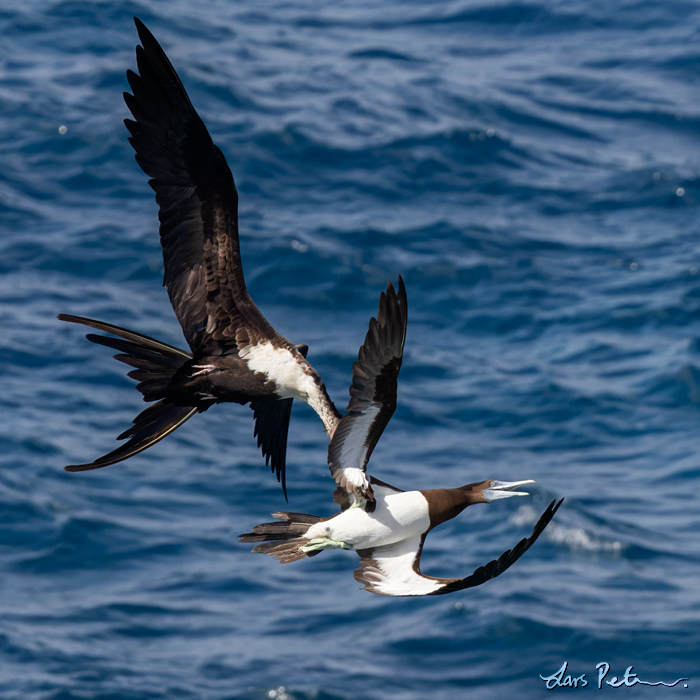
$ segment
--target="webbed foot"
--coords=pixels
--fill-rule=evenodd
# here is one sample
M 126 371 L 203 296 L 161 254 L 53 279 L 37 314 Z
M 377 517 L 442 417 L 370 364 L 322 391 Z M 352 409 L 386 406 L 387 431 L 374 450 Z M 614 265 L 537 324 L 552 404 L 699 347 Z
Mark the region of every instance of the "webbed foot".
M 351 550 L 353 547 L 341 541 L 337 541 L 327 537 L 321 538 L 311 539 L 307 544 L 300 547 L 300 550 L 305 553 L 327 549 L 333 549 L 335 548 Z

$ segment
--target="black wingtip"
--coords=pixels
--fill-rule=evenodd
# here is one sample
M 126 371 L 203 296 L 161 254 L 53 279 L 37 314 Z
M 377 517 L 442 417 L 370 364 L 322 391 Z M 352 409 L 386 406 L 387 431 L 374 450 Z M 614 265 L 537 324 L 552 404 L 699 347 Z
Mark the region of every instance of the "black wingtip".
M 134 17 L 134 23 L 136 27 L 139 38 L 141 45 L 145 47 L 145 43 L 148 43 L 150 41 L 157 43 L 154 36 L 142 21 L 138 17 Z
M 405 342 L 407 321 L 407 295 L 403 277 L 399 274 L 397 287 L 396 289 L 390 279 L 387 285 L 386 292 L 381 294 L 380 299 L 379 310 L 377 318 L 383 323 L 385 320 L 386 312 L 389 307 L 393 307 L 397 310 L 403 326 L 403 336 L 402 347 Z
M 136 17 L 134 17 L 134 21 L 139 37 L 141 45 L 145 51 L 149 52 L 153 47 L 165 58 L 169 65 L 169 61 L 163 49 L 153 34 L 143 22 Z
M 548 510 L 553 508 L 552 512 L 552 516 L 554 515 L 562 504 L 565 499 L 562 497 L 557 503 L 555 498 L 550 504 Z
M 398 279 L 398 294 L 399 300 L 405 303 L 407 299 L 406 295 L 406 291 L 404 281 L 402 275 L 399 274 Z
M 134 17 L 134 21 L 141 45 L 144 51 L 148 51 L 154 49 L 165 57 L 165 53 L 160 45 L 153 35 L 143 22 L 136 17 Z M 169 62 L 167 56 L 165 60 Z
M 71 473 L 75 473 L 85 471 L 97 469 L 101 466 L 94 466 L 91 464 L 85 464 L 83 465 L 69 465 L 64 467 L 64 471 Z
M 555 498 L 551 502 L 542 514 L 534 527 L 533 534 L 527 546 L 528 549 L 539 537 L 551 521 L 565 499 L 561 498 L 558 502 Z
M 387 288 L 387 293 L 391 289 L 398 289 L 397 295 L 401 294 L 402 291 L 405 296 L 405 286 L 404 279 L 400 273 L 398 276 L 398 284 L 396 288 L 395 288 L 391 279 L 388 281 Z
M 142 32 L 148 33 L 147 34 L 152 36 L 150 32 L 146 26 L 138 17 L 134 16 L 133 20 L 139 34 L 140 36 Z
M 562 497 L 558 502 L 554 499 L 537 521 L 530 536 L 521 540 L 511 549 L 506 551 L 497 559 L 491 561 L 487 564 L 476 569 L 471 576 L 461 579 L 444 579 L 447 584 L 426 595 L 440 595 L 478 586 L 501 575 L 513 565 L 538 539 L 549 524 L 564 500 Z

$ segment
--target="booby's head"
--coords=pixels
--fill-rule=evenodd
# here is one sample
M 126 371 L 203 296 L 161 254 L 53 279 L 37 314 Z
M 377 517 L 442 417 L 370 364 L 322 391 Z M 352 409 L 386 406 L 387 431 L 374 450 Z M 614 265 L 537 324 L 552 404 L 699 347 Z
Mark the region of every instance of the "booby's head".
M 496 480 L 488 480 L 478 484 L 474 484 L 462 488 L 474 490 L 474 496 L 478 499 L 476 502 L 490 503 L 496 500 L 518 496 L 525 496 L 530 495 L 526 492 L 516 491 L 515 489 L 527 484 L 534 483 L 534 480 L 527 480 L 512 482 L 504 482 Z
M 496 500 L 516 496 L 528 496 L 527 492 L 514 491 L 519 487 L 527 484 L 534 483 L 534 480 L 526 480 L 514 482 L 505 482 L 494 480 L 485 481 L 450 489 L 438 489 L 421 492 L 428 502 L 431 527 L 456 517 L 467 507 L 479 503 L 490 503 Z

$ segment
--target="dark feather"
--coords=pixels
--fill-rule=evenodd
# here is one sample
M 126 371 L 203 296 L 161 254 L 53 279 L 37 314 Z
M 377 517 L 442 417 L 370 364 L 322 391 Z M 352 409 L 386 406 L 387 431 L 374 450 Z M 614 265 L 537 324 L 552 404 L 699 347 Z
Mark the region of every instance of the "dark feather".
M 299 548 L 309 541 L 304 538 L 298 538 L 279 543 L 274 541 L 268 542 L 263 542 L 255 546 L 251 551 L 254 553 L 261 553 L 268 554 L 275 557 L 280 563 L 284 564 L 289 563 L 318 554 L 319 550 L 306 553 Z
M 251 552 L 269 554 L 275 557 L 282 563 L 289 563 L 304 558 L 316 555 L 319 551 L 304 553 L 299 548 L 309 541 L 302 536 L 312 525 L 320 521 L 320 517 L 306 514 L 289 512 L 279 512 L 272 515 L 283 522 L 265 523 L 252 528 L 253 532 L 240 535 L 238 541 L 246 543 L 258 542 Z
M 165 357 L 170 357 L 174 359 L 188 360 L 192 358 L 192 354 L 180 349 L 134 331 L 103 322 L 83 317 L 67 314 L 58 314 L 57 319 L 64 321 L 84 325 L 118 336 L 127 340 L 142 348 L 150 348 Z M 87 337 L 93 342 L 101 343 L 107 345 L 107 343 L 102 341 L 94 340 L 94 338 L 102 338 L 95 335 Z M 108 347 L 116 347 L 112 345 Z
M 366 590 L 377 594 L 399 596 L 441 595 L 480 585 L 500 575 L 516 562 L 535 542 L 547 526 L 562 503 L 563 499 L 558 502 L 553 501 L 537 522 L 530 537 L 522 540 L 511 550 L 506 551 L 497 559 L 475 570 L 472 575 L 462 579 L 425 576 L 420 572 L 420 560 L 427 532 L 418 538 L 412 538 L 389 545 L 357 551 L 361 558 L 361 565 L 354 573 L 355 579 L 362 584 Z M 412 563 L 408 569 L 408 555 Z M 402 561 L 394 557 L 405 557 Z
M 98 468 L 127 458 L 156 443 L 198 411 L 220 402 L 248 403 L 252 399 L 270 399 L 270 404 L 255 404 L 256 434 L 266 460 L 285 489 L 285 457 L 291 399 L 273 403 L 283 392 L 276 393 L 275 382 L 267 382 L 264 373 L 251 371 L 239 351 L 264 341 L 287 350 L 297 361 L 309 348 L 294 345 L 277 333 L 262 315 L 246 290 L 240 257 L 237 208 L 238 198 L 233 177 L 221 151 L 216 147 L 164 51 L 143 23 L 134 19 L 142 46 L 136 46 L 137 71 L 126 72 L 131 92 L 123 95 L 133 118 L 125 120 L 137 162 L 150 179 L 159 208 L 160 236 L 164 262 L 164 284 L 192 354 L 144 336 L 109 324 L 68 315 L 58 316 L 63 320 L 84 324 L 117 335 L 117 339 L 90 334 L 87 339 L 118 351 L 117 359 L 133 368 L 128 375 L 136 380 L 145 400 L 162 402 L 140 414 L 120 438 L 130 438 L 128 443 L 91 464 L 70 466 L 71 471 Z M 324 409 L 318 411 L 330 436 L 340 418 L 316 372 L 308 365 L 319 390 L 313 401 Z
M 399 276 L 398 294 L 390 281 L 385 292 L 381 294 L 377 316 L 371 319 L 365 340 L 358 353 L 358 359 L 353 366 L 353 376 L 347 413 L 340 421 L 329 447 L 328 460 L 331 473 L 338 483 L 345 488 L 351 488 L 341 473 L 346 468 L 358 468 L 364 470 L 378 441 L 395 410 L 397 399 L 397 381 L 401 365 L 407 325 L 407 300 L 403 278 Z M 359 451 L 360 463 L 343 463 L 344 453 L 348 452 L 346 445 L 347 440 L 361 440 L 363 449 Z M 373 498 L 370 492 L 363 495 L 371 502 Z
M 334 503 L 338 505 L 343 512 L 348 509 L 353 505 L 353 501 L 351 496 L 346 489 L 339 485 L 333 492 L 333 499 Z
M 174 405 L 165 398 L 171 379 L 184 363 L 191 359 L 191 354 L 133 331 L 91 319 L 64 314 L 59 314 L 60 320 L 81 324 L 117 335 L 117 338 L 88 334 L 87 339 L 94 343 L 118 350 L 119 354 L 115 358 L 136 369 L 127 374 L 139 382 L 137 387 L 146 401 L 159 401 L 144 410 L 134 419 L 132 427 L 120 435 L 118 439 L 132 438 L 125 444 L 90 464 L 70 465 L 64 468 L 69 472 L 84 471 L 104 467 L 124 460 L 144 450 L 161 440 L 198 411 L 196 407 Z
M 353 506 L 356 502 L 354 497 L 342 486 L 338 486 L 333 493 L 333 500 L 340 508 L 342 512 Z M 403 491 L 384 482 L 370 475 L 369 480 L 373 495 L 380 495 L 383 490 L 387 490 L 393 493 L 403 493 Z M 366 501 L 363 506 L 364 511 L 371 513 L 375 511 L 376 505 L 376 500 L 374 501 Z
M 251 402 L 250 406 L 254 412 L 255 427 L 254 434 L 265 458 L 266 465 L 270 466 L 282 486 L 285 498 L 287 501 L 286 480 L 286 452 L 289 424 L 293 400 L 289 398 L 276 401 L 258 402 Z
M 137 47 L 138 74 L 129 71 L 128 78 L 132 93 L 123 96 L 134 120 L 125 120 L 138 163 L 148 176 L 159 206 L 160 234 L 164 260 L 164 283 L 188 344 L 195 351 L 210 343 L 235 344 L 236 329 L 242 325 L 250 326 L 256 337 L 274 338 L 278 335 L 255 306 L 246 289 L 240 259 L 237 210 L 238 198 L 232 174 L 220 150 L 214 145 L 206 127 L 192 105 L 180 80 L 163 50 L 145 25 L 135 18 L 142 47 Z
M 500 575 L 513 565 L 534 543 L 539 537 L 547 526 L 561 505 L 564 499 L 562 498 L 557 502 L 553 500 L 536 524 L 530 537 L 521 540 L 514 548 L 503 553 L 498 559 L 476 569 L 470 576 L 460 579 L 437 579 L 445 582 L 444 586 L 430 595 L 440 595 L 480 585 Z
M 142 451 L 155 444 L 172 432 L 197 412 L 197 408 L 169 405 L 165 399 L 148 408 L 135 418 L 133 427 L 121 435 L 121 439 L 132 436 L 127 443 L 89 464 L 71 465 L 65 467 L 65 471 L 74 472 L 92 470 L 108 466 L 124 460 Z

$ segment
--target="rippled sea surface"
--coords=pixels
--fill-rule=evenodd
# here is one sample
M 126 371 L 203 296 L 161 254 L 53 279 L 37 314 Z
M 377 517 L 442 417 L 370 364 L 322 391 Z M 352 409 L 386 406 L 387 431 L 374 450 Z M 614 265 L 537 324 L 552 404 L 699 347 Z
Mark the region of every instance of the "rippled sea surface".
M 587 677 L 571 696 L 692 697 L 700 684 L 700 237 L 700 11 L 696 3 L 635 1 L 369 2 L 109 2 L 10 0 L 0 6 L 0 371 L 2 379 L 0 442 L 0 697 L 12 700 L 174 700 L 423 700 L 541 698 L 553 693 L 542 680 L 568 662 L 567 674 Z M 55 315 L 65 311 L 127 326 L 181 347 L 185 344 L 163 288 L 155 201 L 126 139 L 125 71 L 135 67 L 133 14 L 141 17 L 164 46 L 233 172 L 239 191 L 244 270 L 252 296 L 281 334 L 311 347 L 309 356 L 339 407 L 346 403 L 351 366 L 386 282 L 403 274 L 409 297 L 409 326 L 398 408 L 371 460 L 371 473 L 403 489 L 455 486 L 485 479 L 536 479 L 531 496 L 469 510 L 429 535 L 422 570 L 434 575 L 465 576 L 526 536 L 550 499 L 565 497 L 564 505 L 538 543 L 505 575 L 477 589 L 437 598 L 395 599 L 370 595 L 352 579 L 358 556 L 338 550 L 288 566 L 251 552 L 235 538 L 280 508 L 329 516 L 334 512 L 322 425 L 306 405 L 294 405 L 288 455 L 289 504 L 255 448 L 251 410 L 238 405 L 216 406 L 134 460 L 93 473 L 67 474 L 63 465 L 89 461 L 110 450 L 143 404 L 121 364 Z M 685 680 L 674 687 L 598 688 L 596 665 L 604 661 L 619 679 L 630 665 L 644 682 Z

